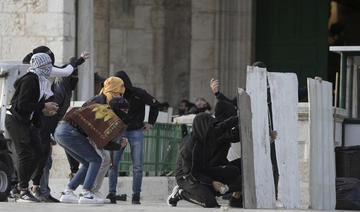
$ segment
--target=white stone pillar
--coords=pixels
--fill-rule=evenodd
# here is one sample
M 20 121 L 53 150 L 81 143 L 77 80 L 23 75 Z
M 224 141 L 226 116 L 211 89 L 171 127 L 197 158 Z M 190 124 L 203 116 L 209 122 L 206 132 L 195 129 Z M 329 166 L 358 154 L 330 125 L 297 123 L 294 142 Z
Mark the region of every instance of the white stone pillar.
M 90 97 L 94 96 L 94 58 L 95 54 L 94 47 L 94 7 L 93 0 L 78 0 L 78 8 L 77 14 L 78 12 L 77 29 L 77 37 L 78 41 L 77 45 L 78 53 L 80 53 L 83 51 L 90 51 L 91 55 L 90 59 L 86 61 L 83 65 L 79 67 L 79 74 L 78 93 L 77 100 L 81 100 L 85 101 L 89 99 Z

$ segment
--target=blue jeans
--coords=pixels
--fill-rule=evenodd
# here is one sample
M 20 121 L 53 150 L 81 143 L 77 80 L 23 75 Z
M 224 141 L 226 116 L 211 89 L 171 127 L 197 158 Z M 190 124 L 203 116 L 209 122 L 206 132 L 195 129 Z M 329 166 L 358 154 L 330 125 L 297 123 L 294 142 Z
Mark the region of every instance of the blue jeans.
M 44 168 L 43 169 L 43 173 L 40 180 L 40 190 L 43 195 L 48 197 L 50 195 L 50 191 L 51 191 L 49 187 L 49 172 L 52 166 L 52 158 L 50 154 L 47 160 Z
M 60 122 L 55 131 L 55 139 L 59 145 L 63 147 L 72 157 L 82 164 L 80 169 L 72 179 L 68 185 L 69 189 L 75 190 L 83 181 L 83 189 L 90 190 L 92 187 L 98 173 L 102 160 L 95 150 L 93 146 L 91 146 L 87 138 L 75 128 L 71 125 L 65 122 Z
M 122 135 L 128 139 L 130 146 L 132 163 L 133 167 L 133 184 L 132 188 L 133 192 L 133 196 L 140 196 L 142 180 L 142 162 L 143 152 L 142 154 L 143 148 L 143 135 L 142 129 L 137 130 L 127 131 Z M 113 161 L 113 165 L 109 172 L 109 193 L 116 194 L 117 181 L 118 177 L 118 167 L 120 159 L 124 149 L 115 152 Z

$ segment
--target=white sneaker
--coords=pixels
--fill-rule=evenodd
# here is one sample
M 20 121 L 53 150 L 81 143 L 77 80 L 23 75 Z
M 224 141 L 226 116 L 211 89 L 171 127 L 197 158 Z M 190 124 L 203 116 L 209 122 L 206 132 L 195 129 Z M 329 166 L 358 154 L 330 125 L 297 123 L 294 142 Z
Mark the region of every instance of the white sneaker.
M 104 199 L 100 198 L 97 197 L 97 196 L 90 192 L 88 192 L 80 194 L 80 197 L 78 203 L 81 204 L 104 204 Z
M 103 203 L 110 203 L 110 199 L 106 199 L 105 197 L 101 192 L 97 191 L 98 192 L 93 192 L 94 195 L 101 201 L 103 201 Z
M 77 203 L 79 199 L 78 198 L 74 193 L 74 192 L 70 190 L 66 190 L 68 191 L 62 192 L 62 194 L 59 201 L 63 203 Z

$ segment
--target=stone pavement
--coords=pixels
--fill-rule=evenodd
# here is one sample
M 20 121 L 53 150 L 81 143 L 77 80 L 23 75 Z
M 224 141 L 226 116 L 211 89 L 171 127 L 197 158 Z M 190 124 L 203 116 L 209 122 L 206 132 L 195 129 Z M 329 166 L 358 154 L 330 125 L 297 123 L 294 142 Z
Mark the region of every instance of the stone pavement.
M 316 210 L 295 210 L 273 209 L 274 210 L 266 209 L 244 209 L 224 207 L 220 208 L 204 208 L 188 203 L 184 201 L 180 201 L 177 207 L 169 207 L 164 203 L 154 202 L 150 202 L 142 201 L 142 205 L 132 205 L 130 201 L 125 202 L 119 202 L 118 204 L 90 205 L 71 204 L 53 203 L 24 203 L 4 202 L 0 202 L 0 212 L 44 212 L 78 212 L 82 211 L 91 212 L 112 212 L 110 211 L 123 212 L 127 211 L 136 212 L 152 212 L 156 211 L 163 212 L 190 212 L 194 211 L 199 212 L 226 212 L 237 211 L 266 212 L 279 211 L 283 212 L 290 211 L 292 212 L 305 211 L 311 212 Z

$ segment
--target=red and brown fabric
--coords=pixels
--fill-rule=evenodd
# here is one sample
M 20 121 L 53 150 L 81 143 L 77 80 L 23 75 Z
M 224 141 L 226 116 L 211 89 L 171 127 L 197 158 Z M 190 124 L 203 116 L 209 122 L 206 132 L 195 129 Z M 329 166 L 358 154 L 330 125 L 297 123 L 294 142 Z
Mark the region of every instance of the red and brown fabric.
M 114 113 L 108 105 L 97 104 L 93 104 L 85 107 L 77 107 L 73 108 L 66 114 L 64 119 L 75 127 L 79 128 L 82 132 L 86 134 L 91 140 L 95 142 L 96 146 L 101 149 L 109 142 L 115 138 L 118 134 L 122 134 L 126 129 L 127 125 Z

